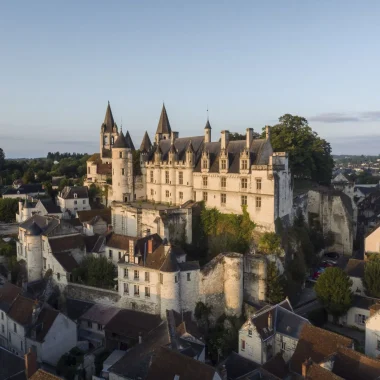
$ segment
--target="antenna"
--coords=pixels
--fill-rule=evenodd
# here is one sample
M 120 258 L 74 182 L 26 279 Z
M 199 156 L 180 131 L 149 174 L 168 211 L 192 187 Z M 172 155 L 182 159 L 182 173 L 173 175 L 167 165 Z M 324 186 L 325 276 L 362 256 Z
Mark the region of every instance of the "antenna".
M 121 116 L 121 120 L 120 129 L 122 133 L 122 118 Z
M 207 107 L 207 121 L 209 121 L 209 115 L 208 104 Z

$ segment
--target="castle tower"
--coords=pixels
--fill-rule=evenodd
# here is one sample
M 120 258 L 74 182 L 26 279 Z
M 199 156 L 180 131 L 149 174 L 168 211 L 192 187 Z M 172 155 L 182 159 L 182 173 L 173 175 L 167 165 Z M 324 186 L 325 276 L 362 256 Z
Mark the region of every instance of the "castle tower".
M 42 278 L 43 261 L 42 258 L 41 236 L 42 231 L 40 227 L 34 222 L 33 222 L 26 232 L 25 235 L 25 243 L 28 248 L 26 260 L 27 264 L 27 274 L 28 282 L 39 280 Z
M 243 255 L 239 253 L 227 253 L 224 257 L 224 283 L 225 305 L 225 311 L 226 315 L 239 316 L 241 315 L 243 302 Z
M 171 128 L 166 110 L 164 103 L 163 105 L 160 117 L 155 136 L 155 141 L 157 145 L 161 139 L 170 139 L 172 133 Z
M 204 130 L 204 142 L 207 143 L 211 142 L 211 126 L 208 119 L 205 127 Z
M 122 130 L 112 148 L 112 197 L 114 201 L 129 202 L 134 200 L 133 183 L 133 162 L 132 151 L 134 151 L 134 146 L 128 131 L 124 137 Z
M 118 136 L 118 128 L 114 120 L 109 101 L 108 103 L 105 116 L 104 121 L 101 126 L 100 135 L 100 154 L 102 159 L 111 158 L 111 150 Z

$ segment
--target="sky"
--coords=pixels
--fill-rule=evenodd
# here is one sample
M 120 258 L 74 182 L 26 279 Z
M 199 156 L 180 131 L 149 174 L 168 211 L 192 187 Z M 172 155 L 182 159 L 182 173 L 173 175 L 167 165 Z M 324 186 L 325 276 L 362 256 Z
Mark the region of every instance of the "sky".
M 164 101 L 172 128 L 182 136 L 201 135 L 209 113 L 213 139 L 217 140 L 223 129 L 243 133 L 248 126 L 259 132 L 266 125 L 274 125 L 281 115 L 288 113 L 305 117 L 316 132 L 331 143 L 334 154 L 380 154 L 380 1 L 323 0 L 201 1 L 143 0 L 97 1 L 31 1 L 5 0 L 0 2 L 0 145 L 8 158 L 45 156 L 49 151 L 93 153 L 99 151 L 99 134 L 109 100 L 116 123 L 129 131 L 136 146 L 140 145 L 145 130 L 153 137 Z

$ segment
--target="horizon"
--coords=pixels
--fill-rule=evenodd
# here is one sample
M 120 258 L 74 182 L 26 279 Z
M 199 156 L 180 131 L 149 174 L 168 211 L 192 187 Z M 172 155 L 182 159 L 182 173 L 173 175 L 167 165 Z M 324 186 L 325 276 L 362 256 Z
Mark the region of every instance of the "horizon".
M 145 129 L 152 138 L 156 129 L 163 101 L 166 106 L 171 126 L 182 137 L 202 134 L 208 112 L 215 142 L 223 129 L 243 134 L 248 126 L 260 132 L 263 126 L 276 124 L 279 117 L 286 113 L 306 117 L 311 128 L 330 143 L 334 155 L 378 155 L 380 142 L 380 109 L 377 101 L 379 84 L 377 63 L 380 59 L 377 37 L 380 33 L 380 24 L 377 19 L 380 3 L 374 0 L 361 4 L 350 0 L 342 7 L 325 0 L 317 3 L 293 1 L 283 4 L 270 0 L 264 3 L 241 1 L 238 5 L 227 2 L 216 5 L 210 1 L 181 4 L 168 0 L 160 4 L 148 0 L 137 3 L 114 1 L 109 3 L 68 1 L 63 4 L 41 1 L 0 4 L 0 41 L 4 59 L 0 61 L 0 145 L 8 158 L 25 157 L 45 157 L 48 151 L 98 153 L 100 128 L 109 99 L 116 123 L 129 131 L 136 147 L 140 145 Z

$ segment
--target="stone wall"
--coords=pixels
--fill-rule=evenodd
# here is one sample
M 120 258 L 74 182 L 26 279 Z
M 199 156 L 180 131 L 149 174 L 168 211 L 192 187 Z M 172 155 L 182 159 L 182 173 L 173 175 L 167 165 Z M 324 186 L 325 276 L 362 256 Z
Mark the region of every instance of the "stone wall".
M 120 297 L 117 291 L 98 288 L 83 285 L 79 284 L 69 283 L 65 289 L 64 294 L 66 298 L 71 298 L 84 301 L 97 303 L 110 306 L 117 306 L 120 299 Z
M 267 265 L 267 261 L 263 255 L 254 255 L 250 254 L 244 256 L 244 301 L 250 302 L 265 301 L 266 293 L 266 281 Z

